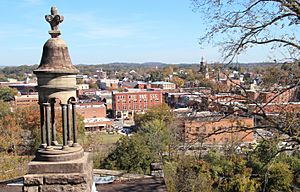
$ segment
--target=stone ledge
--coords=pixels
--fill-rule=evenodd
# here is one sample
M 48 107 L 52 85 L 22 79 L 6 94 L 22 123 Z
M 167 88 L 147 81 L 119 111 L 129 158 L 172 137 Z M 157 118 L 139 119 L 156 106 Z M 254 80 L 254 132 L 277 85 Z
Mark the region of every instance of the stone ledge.
M 27 186 L 36 185 L 42 185 L 43 183 L 43 176 L 41 175 L 25 175 L 24 178 L 24 185 L 29 185 Z
M 39 187 L 39 192 L 88 192 L 87 187 L 86 185 L 44 185 Z
M 23 192 L 39 192 L 39 186 L 24 186 L 23 188 Z
M 73 185 L 76 184 L 87 183 L 88 174 L 52 174 L 50 175 L 44 175 L 44 184 L 50 185 L 57 184 L 69 184 Z
M 85 173 L 87 168 L 87 162 L 89 162 L 91 157 L 90 156 L 89 158 L 90 154 L 85 154 L 82 158 L 74 160 L 69 161 L 57 162 L 34 161 L 33 161 L 28 164 L 28 174 L 58 174 L 62 173 L 66 174 L 71 173 Z

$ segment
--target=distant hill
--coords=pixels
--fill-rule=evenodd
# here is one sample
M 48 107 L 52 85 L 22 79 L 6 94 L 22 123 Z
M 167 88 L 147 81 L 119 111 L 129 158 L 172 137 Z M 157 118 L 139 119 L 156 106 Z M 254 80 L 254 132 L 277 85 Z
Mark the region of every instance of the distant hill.
M 151 62 L 139 63 L 119 62 L 112 62 L 114 63 L 102 64 L 79 64 L 75 66 L 84 74 L 91 74 L 93 71 L 102 69 L 110 72 L 119 71 L 124 71 L 140 69 L 153 68 L 153 69 L 157 67 L 159 68 L 163 68 L 169 65 L 171 65 L 170 64 L 159 62 Z M 26 73 L 30 73 L 33 71 L 32 70 L 36 69 L 38 65 L 21 65 L 19 66 L 0 66 L 0 73 L 6 74 L 7 75 L 11 74 L 18 75 Z M 233 63 L 227 66 L 240 66 L 246 68 L 262 67 L 273 66 L 279 66 L 282 64 L 277 64 L 269 62 L 259 62 L 255 63 Z M 182 63 L 180 64 L 176 64 L 176 66 L 184 68 L 196 68 L 200 65 L 196 63 Z M 214 65 L 214 63 L 210 64 L 208 65 Z

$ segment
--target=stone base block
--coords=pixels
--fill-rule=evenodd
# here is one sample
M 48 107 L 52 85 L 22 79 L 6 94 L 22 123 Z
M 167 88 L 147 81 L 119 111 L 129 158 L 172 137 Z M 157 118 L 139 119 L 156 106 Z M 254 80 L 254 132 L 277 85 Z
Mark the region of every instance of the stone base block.
M 93 179 L 93 170 L 92 159 L 91 154 L 85 152 L 83 157 L 79 159 L 71 161 L 57 162 L 48 162 L 33 161 L 29 163 L 28 168 L 28 174 L 24 176 L 24 184 L 23 191 L 26 192 L 69 192 L 73 191 L 84 192 L 90 192 L 92 187 Z

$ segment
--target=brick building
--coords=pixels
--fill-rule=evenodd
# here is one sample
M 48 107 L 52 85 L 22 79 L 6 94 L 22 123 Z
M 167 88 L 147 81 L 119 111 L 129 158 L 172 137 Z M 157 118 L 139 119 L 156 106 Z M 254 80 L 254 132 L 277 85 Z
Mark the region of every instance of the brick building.
M 132 82 L 126 82 L 122 83 L 121 87 L 124 88 L 134 89 L 132 88 L 140 89 L 147 89 L 151 88 L 151 85 L 145 82 L 139 81 L 136 81 Z
M 24 95 L 16 96 L 14 97 L 14 101 L 11 102 L 12 105 L 16 107 L 25 107 L 34 105 L 38 106 L 38 96 L 37 94 L 35 95 Z
M 287 103 L 277 103 L 259 104 L 261 105 L 253 104 L 249 104 L 248 106 L 249 110 L 253 112 L 254 113 L 258 113 L 260 114 L 265 113 L 266 115 L 273 114 L 277 114 L 289 112 L 298 113 L 300 112 L 300 102 L 291 102 Z
M 103 103 L 97 102 L 92 102 L 90 103 L 79 103 L 77 106 L 77 112 L 83 116 L 85 125 L 85 129 L 88 131 L 100 131 L 105 129 L 109 127 L 112 123 L 109 119 L 106 118 L 106 107 Z
M 37 95 L 37 91 L 36 89 L 37 83 L 27 83 L 29 84 L 23 83 L 15 83 L 11 84 L 12 83 L 6 85 L 9 86 L 11 88 L 17 89 L 21 94 L 22 95 Z
M 162 92 L 158 91 L 154 91 L 135 89 L 137 90 L 130 90 L 127 92 L 120 92 L 114 91 L 112 94 L 112 104 L 113 116 L 116 118 L 133 118 L 135 112 L 136 113 L 142 113 L 148 109 L 154 106 L 159 105 L 162 103 Z
M 166 89 L 176 89 L 176 85 L 174 83 L 168 82 L 164 82 L 160 81 L 158 82 L 152 82 L 151 84 L 151 88 L 155 88 Z
M 245 98 L 241 95 L 234 94 L 228 93 L 220 93 L 218 94 L 210 95 L 208 99 L 209 99 L 210 102 L 214 102 L 228 104 L 238 102 L 242 103 L 245 102 Z
M 103 90 L 109 90 L 109 89 L 113 90 L 118 88 L 118 86 L 119 80 L 117 79 L 101 79 L 97 80 L 97 83 L 100 89 Z
M 293 87 L 295 88 L 277 88 L 276 90 L 272 91 L 257 91 L 247 90 L 247 97 L 251 100 L 260 103 L 287 103 L 293 101 L 297 101 L 297 87 Z
M 199 142 L 203 139 L 204 144 L 225 144 L 230 142 L 245 143 L 252 143 L 255 141 L 254 136 L 252 131 L 248 130 L 241 131 L 237 131 L 237 130 L 245 127 L 250 128 L 254 126 L 254 122 L 253 118 L 232 116 L 226 117 L 226 118 L 220 115 L 205 115 L 203 116 L 184 120 L 184 130 L 185 138 L 186 142 Z M 213 133 L 219 133 L 217 134 L 211 134 Z

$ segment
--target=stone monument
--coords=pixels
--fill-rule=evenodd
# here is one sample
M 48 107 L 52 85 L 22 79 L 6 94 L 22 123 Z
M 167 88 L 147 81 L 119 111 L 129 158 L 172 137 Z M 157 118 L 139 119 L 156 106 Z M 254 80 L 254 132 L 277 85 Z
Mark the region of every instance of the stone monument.
M 40 117 L 41 123 L 41 143 L 39 148 L 36 153 L 34 160 L 28 164 L 28 172 L 24 177 L 24 184 L 23 191 L 28 192 L 65 191 L 90 192 L 92 185 L 92 159 L 90 153 L 85 153 L 81 145 L 77 143 L 76 116 L 76 76 L 79 72 L 72 64 L 66 43 L 59 37 L 61 33 L 58 27 L 60 23 L 64 20 L 63 16 L 58 14 L 57 8 L 53 6 L 51 9 L 51 15 L 45 16 L 46 21 L 50 23 L 51 27 L 49 33 L 51 37 L 44 45 L 40 64 L 34 72 L 39 82 L 37 87 L 39 94 Z M 62 116 L 62 142 L 60 145 L 57 140 L 57 135 L 55 102 L 59 103 Z

